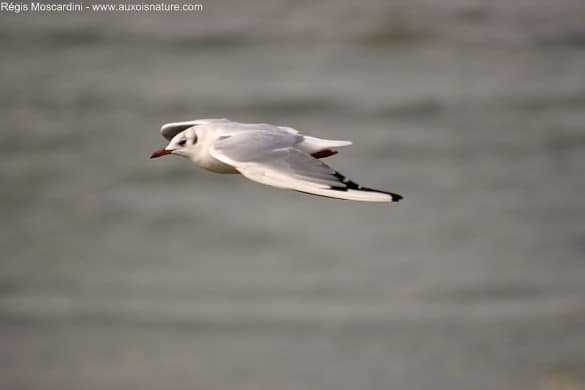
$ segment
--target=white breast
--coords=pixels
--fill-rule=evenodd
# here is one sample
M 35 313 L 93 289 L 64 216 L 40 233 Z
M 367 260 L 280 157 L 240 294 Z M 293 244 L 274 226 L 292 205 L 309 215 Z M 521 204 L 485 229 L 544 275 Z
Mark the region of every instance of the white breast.
M 194 152 L 189 157 L 194 164 L 202 168 L 216 173 L 231 174 L 240 173 L 232 166 L 224 163 L 210 155 L 209 150 L 211 146 L 217 138 L 217 132 L 215 128 L 203 125 L 198 127 L 196 131 L 198 139 Z

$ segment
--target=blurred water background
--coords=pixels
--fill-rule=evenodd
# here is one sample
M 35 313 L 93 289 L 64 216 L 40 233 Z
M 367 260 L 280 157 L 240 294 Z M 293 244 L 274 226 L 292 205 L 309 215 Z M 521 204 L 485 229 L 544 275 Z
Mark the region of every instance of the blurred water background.
M 233 1 L 204 2 L 204 12 L 194 14 L 0 14 L 1 79 L 0 190 L 0 389 L 452 389 L 585 389 L 585 3 L 580 0 L 534 1 L 283 1 Z M 331 200 L 268 188 L 235 176 L 216 175 L 199 170 L 177 157 L 148 161 L 149 153 L 165 144 L 158 132 L 161 123 L 207 117 L 286 125 L 324 138 L 351 139 L 355 144 L 327 162 L 360 183 L 401 193 L 406 197 L 399 205 L 364 204 Z

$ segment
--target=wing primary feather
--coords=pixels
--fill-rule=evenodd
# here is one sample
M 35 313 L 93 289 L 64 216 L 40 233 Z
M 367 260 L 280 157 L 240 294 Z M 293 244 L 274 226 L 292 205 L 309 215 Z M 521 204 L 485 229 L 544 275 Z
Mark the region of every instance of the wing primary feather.
M 391 197 L 392 202 L 397 202 L 404 198 L 399 194 L 381 190 L 371 188 L 362 186 L 357 183 L 350 180 L 339 172 L 335 171 L 333 175 L 342 183 L 345 185 L 343 186 L 332 186 L 331 189 L 339 191 L 345 191 L 352 190 L 368 192 L 380 193 L 388 195 Z

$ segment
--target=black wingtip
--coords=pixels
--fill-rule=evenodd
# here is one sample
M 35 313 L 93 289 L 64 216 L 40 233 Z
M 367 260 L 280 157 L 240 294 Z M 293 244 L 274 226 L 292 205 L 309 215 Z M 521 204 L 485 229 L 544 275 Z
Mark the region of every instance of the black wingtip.
M 339 187 L 335 186 L 332 186 L 331 189 L 342 191 L 347 191 L 348 189 L 367 192 L 371 192 L 382 193 L 390 196 L 392 202 L 397 202 L 404 198 L 402 195 L 385 191 L 366 187 L 362 187 L 362 186 L 348 179 L 343 175 L 338 172 L 334 172 L 333 175 L 344 185 Z
M 391 196 L 391 201 L 394 202 L 399 202 L 402 198 L 403 200 L 403 196 L 395 193 L 386 193 Z
M 382 193 L 390 196 L 390 200 L 392 203 L 397 202 L 399 202 L 402 198 L 403 200 L 403 196 L 399 194 L 375 189 L 364 187 L 362 187 L 358 189 L 362 191 L 373 192 Z

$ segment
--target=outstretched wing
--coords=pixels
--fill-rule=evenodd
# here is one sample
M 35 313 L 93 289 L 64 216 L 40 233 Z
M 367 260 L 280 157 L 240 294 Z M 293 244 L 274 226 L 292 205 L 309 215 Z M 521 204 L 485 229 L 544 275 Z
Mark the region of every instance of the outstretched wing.
M 267 185 L 294 190 L 327 197 L 352 200 L 378 202 L 388 202 L 401 200 L 402 196 L 389 192 L 363 187 L 352 181 L 322 162 L 294 146 L 302 141 L 303 137 L 297 134 L 263 131 L 250 131 L 222 137 L 211 147 L 210 152 L 212 156 L 225 163 L 233 166 L 242 174 L 251 180 Z
M 172 140 L 176 135 L 185 130 L 196 125 L 202 124 L 217 123 L 230 123 L 229 119 L 198 119 L 200 120 L 195 120 L 179 122 L 168 123 L 163 125 L 160 130 L 162 136 L 168 140 Z

